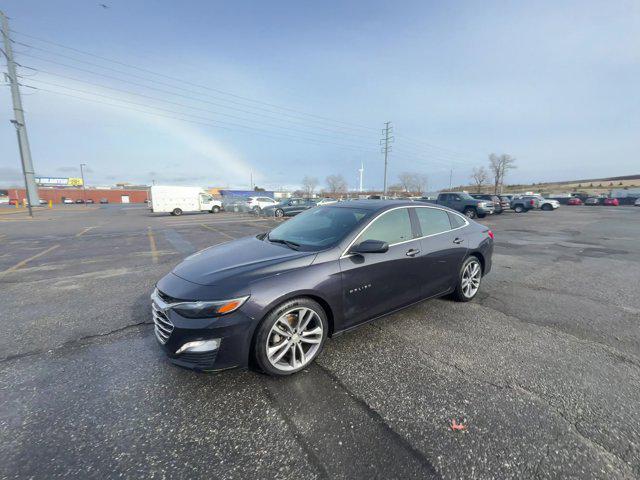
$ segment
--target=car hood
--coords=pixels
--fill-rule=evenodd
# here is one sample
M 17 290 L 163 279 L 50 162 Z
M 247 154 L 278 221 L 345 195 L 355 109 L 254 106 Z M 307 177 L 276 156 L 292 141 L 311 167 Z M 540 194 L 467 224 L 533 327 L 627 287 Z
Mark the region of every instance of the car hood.
M 304 252 L 293 250 L 283 245 L 275 244 L 252 237 L 247 237 L 230 242 L 210 247 L 186 258 L 182 263 L 175 267 L 172 273 L 190 282 L 202 285 L 219 285 L 223 284 L 246 285 L 260 278 L 307 266 L 311 264 L 316 255 L 316 252 Z

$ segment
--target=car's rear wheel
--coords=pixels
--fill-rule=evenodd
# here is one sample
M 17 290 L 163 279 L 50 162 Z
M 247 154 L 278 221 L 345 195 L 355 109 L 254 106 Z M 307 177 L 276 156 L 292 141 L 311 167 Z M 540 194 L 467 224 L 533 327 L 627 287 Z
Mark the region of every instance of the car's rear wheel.
M 284 216 L 284 211 L 281 209 L 276 209 L 275 212 L 275 216 L 280 218 Z
M 516 213 L 520 213 L 524 212 L 524 207 L 521 205 L 516 205 L 514 209 L 514 210 Z
M 467 258 L 461 267 L 456 288 L 453 294 L 454 299 L 461 302 L 467 302 L 473 299 L 479 290 L 482 277 L 482 266 L 477 257 L 473 256 Z
M 473 219 L 477 217 L 477 213 L 475 209 L 473 208 L 466 208 L 463 212 L 463 214 L 467 217 L 471 219 Z
M 284 376 L 293 374 L 305 368 L 318 356 L 322 349 L 327 336 L 328 324 L 325 311 L 317 302 L 307 298 L 299 298 L 285 302 L 272 311 L 263 321 L 258 328 L 254 345 L 254 357 L 261 370 L 268 374 L 276 376 Z
M 254 214 L 258 215 L 260 213 L 261 209 L 259 206 L 254 206 L 253 209 L 252 208 Z
M 182 215 L 183 211 L 179 208 L 175 208 L 171 213 L 172 213 L 172 215 L 178 216 Z
M 543 204 L 541 208 L 542 210 L 547 211 L 552 210 L 552 206 L 549 204 Z

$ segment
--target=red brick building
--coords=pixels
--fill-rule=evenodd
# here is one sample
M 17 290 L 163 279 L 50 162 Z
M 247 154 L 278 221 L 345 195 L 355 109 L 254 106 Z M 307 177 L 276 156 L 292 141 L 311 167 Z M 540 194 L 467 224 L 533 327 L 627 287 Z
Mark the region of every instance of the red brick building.
M 142 203 L 149 198 L 149 191 L 145 189 L 102 189 L 86 188 L 86 194 L 83 194 L 83 188 L 44 188 L 40 187 L 38 190 L 39 198 L 47 202 L 51 199 L 55 205 L 63 202 L 63 198 L 69 198 L 74 201 L 85 198 L 82 195 L 86 195 L 86 199 L 92 199 L 95 203 L 99 203 L 101 199 L 107 199 L 109 203 Z M 10 199 L 18 198 L 21 204 L 26 197 L 25 189 L 15 188 L 6 189 Z

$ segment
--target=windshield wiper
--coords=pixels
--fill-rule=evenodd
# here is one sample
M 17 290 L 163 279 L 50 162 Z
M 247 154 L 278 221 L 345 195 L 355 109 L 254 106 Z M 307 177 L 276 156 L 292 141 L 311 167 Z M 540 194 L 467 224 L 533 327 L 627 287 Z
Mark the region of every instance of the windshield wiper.
M 285 245 L 290 248 L 295 250 L 299 250 L 300 246 L 301 245 L 287 240 L 276 238 L 270 238 L 268 234 L 266 237 L 270 242 L 275 243 L 280 243 Z

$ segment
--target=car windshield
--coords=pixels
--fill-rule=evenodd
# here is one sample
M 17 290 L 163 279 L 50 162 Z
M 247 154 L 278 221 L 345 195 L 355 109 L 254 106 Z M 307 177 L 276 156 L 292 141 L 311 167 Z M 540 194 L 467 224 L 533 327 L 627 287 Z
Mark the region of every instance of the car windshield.
M 358 225 L 369 217 L 373 212 L 367 209 L 349 208 L 328 206 L 315 208 L 302 213 L 272 230 L 265 238 L 265 240 L 287 244 L 291 247 L 303 250 L 317 250 L 333 246 L 341 240 Z
M 469 199 L 473 200 L 474 198 L 470 195 L 467 193 L 466 193 L 462 192 L 464 193 L 457 194 L 463 199 L 469 200 Z

